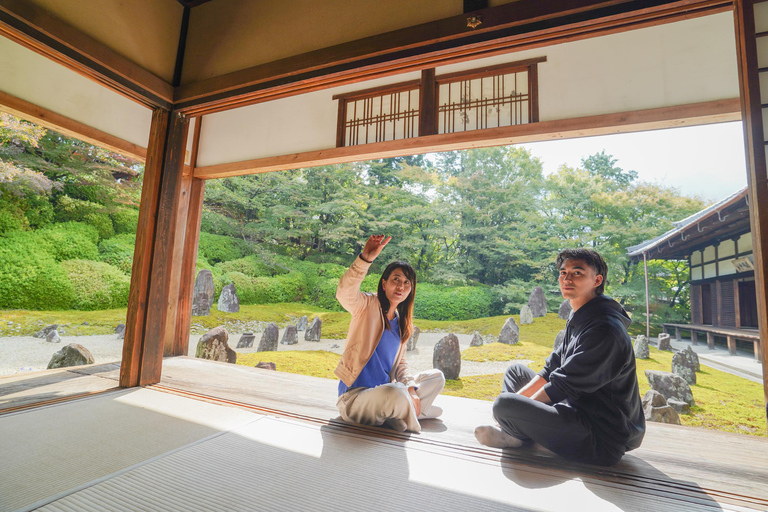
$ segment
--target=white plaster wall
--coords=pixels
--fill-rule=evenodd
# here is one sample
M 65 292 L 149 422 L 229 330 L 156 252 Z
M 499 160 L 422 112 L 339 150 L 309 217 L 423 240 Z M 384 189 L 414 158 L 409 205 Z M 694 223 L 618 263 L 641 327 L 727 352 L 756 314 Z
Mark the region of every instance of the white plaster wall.
M 548 121 L 701 102 L 739 97 L 739 92 L 733 14 L 727 12 L 700 18 L 473 61 L 437 68 L 437 75 L 485 66 L 545 56 L 547 61 L 539 64 L 539 89 L 540 121 Z M 338 106 L 332 95 L 418 78 L 420 73 L 411 73 L 269 102 L 206 116 L 203 125 L 198 165 L 203 166 L 331 148 L 335 145 Z
M 0 89 L 4 92 L 145 148 L 148 144 L 151 119 L 151 110 L 112 91 L 4 37 L 0 37 Z

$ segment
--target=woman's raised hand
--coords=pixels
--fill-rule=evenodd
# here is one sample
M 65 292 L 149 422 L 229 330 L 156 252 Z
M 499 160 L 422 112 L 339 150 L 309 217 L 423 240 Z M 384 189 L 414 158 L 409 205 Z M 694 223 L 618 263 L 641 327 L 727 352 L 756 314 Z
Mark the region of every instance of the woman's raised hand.
M 362 251 L 361 255 L 364 260 L 371 262 L 380 254 L 386 244 L 391 240 L 391 236 L 379 235 L 371 235 L 367 241 Z

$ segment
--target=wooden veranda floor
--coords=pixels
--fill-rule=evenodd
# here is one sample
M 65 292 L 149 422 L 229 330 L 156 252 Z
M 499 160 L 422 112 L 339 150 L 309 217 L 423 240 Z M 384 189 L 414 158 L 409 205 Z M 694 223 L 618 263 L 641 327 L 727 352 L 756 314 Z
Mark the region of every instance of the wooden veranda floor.
M 0 453 L 5 454 L 0 470 L 0 510 L 65 510 L 94 509 L 135 510 L 355 510 L 377 508 L 400 491 L 403 498 L 428 510 L 768 510 L 768 439 L 651 423 L 642 447 L 628 454 L 612 469 L 576 464 L 530 449 L 500 451 L 479 445 L 473 437 L 474 426 L 491 422 L 490 402 L 442 396 L 437 400 L 445 412 L 440 420 L 425 421 L 421 434 L 402 434 L 387 429 L 349 425 L 338 420 L 335 406 L 336 382 L 176 356 L 165 360 L 161 384 L 144 389 L 117 390 L 118 365 L 108 364 L 74 370 L 52 371 L 0 379 Z

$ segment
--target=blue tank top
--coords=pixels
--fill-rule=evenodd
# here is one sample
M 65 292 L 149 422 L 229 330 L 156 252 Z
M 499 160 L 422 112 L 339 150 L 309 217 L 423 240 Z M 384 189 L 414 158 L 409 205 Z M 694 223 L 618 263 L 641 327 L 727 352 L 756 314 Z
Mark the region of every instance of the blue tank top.
M 385 329 L 371 357 L 362 370 L 353 384 L 348 388 L 343 381 L 339 381 L 338 394 L 341 395 L 350 389 L 358 387 L 372 388 L 390 382 L 390 373 L 401 342 L 399 330 L 398 316 L 389 322 L 390 329 Z

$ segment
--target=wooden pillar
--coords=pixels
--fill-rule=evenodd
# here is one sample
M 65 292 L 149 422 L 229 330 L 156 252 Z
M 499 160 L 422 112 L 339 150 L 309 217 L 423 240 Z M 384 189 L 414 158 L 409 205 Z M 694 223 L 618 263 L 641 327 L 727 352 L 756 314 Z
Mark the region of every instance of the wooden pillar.
M 735 27 L 741 103 L 748 177 L 748 191 L 756 287 L 756 294 L 760 340 L 762 345 L 761 356 L 766 413 L 768 417 L 768 366 L 765 347 L 768 342 L 768 280 L 765 275 L 768 270 L 768 170 L 766 166 L 766 145 L 762 121 L 763 110 L 760 94 L 760 74 L 758 70 L 757 47 L 754 4 L 753 0 L 735 0 L 734 6 Z
M 709 350 L 714 350 L 714 334 L 710 332 L 706 332 L 707 340 L 707 345 Z
M 434 68 L 422 70 L 421 77 L 420 95 L 419 99 L 420 103 L 419 136 L 432 135 L 437 133 L 438 120 L 437 117 L 437 88 L 435 79 L 436 77 Z
M 681 341 L 681 332 L 679 328 L 677 327 L 675 327 L 675 337 L 677 341 Z
M 189 119 L 180 114 L 157 109 L 153 114 L 141 202 L 132 277 L 120 379 L 120 386 L 125 387 L 149 385 L 160 381 L 163 355 L 166 346 L 170 347 L 175 333 L 184 240 L 186 232 L 186 214 L 189 194 L 184 192 L 183 179 L 184 157 Z
M 734 336 L 730 335 L 726 336 L 727 342 L 727 347 L 730 355 L 736 355 L 736 341 Z
M 698 336 L 697 332 L 692 330 L 691 333 L 691 341 L 692 345 L 697 345 L 698 341 L 697 336 Z

